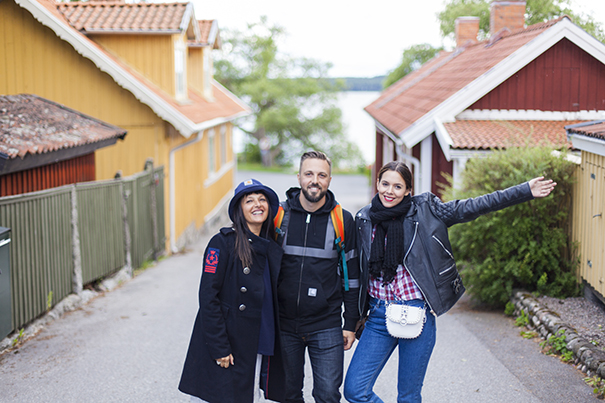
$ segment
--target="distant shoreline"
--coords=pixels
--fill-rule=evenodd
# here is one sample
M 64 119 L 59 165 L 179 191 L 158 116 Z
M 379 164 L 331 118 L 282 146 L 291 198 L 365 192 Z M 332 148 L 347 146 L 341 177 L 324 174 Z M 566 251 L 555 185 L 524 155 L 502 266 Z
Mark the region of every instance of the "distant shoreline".
M 346 89 L 345 87 L 344 91 L 377 91 L 379 92 L 383 90 L 383 83 L 386 77 L 387 76 L 379 76 L 375 77 L 344 77 L 334 78 L 331 80 L 343 80 L 345 84 Z

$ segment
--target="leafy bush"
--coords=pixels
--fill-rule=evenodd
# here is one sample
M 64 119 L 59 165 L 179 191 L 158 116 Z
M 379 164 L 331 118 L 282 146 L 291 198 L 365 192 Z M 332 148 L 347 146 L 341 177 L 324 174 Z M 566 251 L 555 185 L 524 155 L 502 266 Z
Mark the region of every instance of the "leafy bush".
M 480 217 L 471 222 L 454 226 L 449 231 L 453 249 L 462 275 L 471 295 L 486 303 L 497 306 L 504 306 L 515 287 L 556 297 L 577 296 L 578 289 L 575 273 L 578 264 L 572 257 L 572 246 L 568 230 L 571 211 L 571 198 L 574 164 L 567 161 L 564 155 L 554 156 L 551 149 L 545 147 L 531 148 L 527 147 L 496 151 L 487 158 L 476 158 L 469 161 L 463 174 L 460 189 L 447 188 L 445 195 L 446 200 L 474 197 L 518 184 L 538 176 L 554 179 L 557 185 L 547 198 L 537 199 Z

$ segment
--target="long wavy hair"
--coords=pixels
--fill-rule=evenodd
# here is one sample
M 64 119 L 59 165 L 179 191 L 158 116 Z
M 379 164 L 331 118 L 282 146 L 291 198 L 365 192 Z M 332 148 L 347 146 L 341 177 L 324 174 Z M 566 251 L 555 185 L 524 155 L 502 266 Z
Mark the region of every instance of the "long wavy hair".
M 235 231 L 236 238 L 235 243 L 235 252 L 237 256 L 241 261 L 244 267 L 248 267 L 252 264 L 253 254 L 253 249 L 249 240 L 249 228 L 244 216 L 241 205 L 241 200 L 251 194 L 264 194 L 268 202 L 268 196 L 263 192 L 257 192 L 245 193 L 239 200 L 234 211 L 234 218 L 232 227 Z M 274 239 L 275 235 L 273 216 L 273 212 L 269 203 L 268 204 L 268 216 L 262 226 L 259 236 L 266 239 Z

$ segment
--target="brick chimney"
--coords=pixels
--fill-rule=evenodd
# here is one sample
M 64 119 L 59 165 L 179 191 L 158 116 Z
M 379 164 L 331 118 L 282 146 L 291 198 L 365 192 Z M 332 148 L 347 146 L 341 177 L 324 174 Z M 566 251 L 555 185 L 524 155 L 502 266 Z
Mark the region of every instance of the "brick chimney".
M 480 18 L 478 17 L 464 16 L 456 18 L 455 23 L 455 29 L 456 47 L 460 47 L 464 45 L 469 41 L 472 41 L 472 43 L 476 43 L 479 29 Z
M 519 0 L 511 0 L 505 1 L 495 0 L 491 2 L 490 13 L 490 36 L 505 28 L 512 30 L 523 28 L 525 23 L 525 18 L 524 16 L 526 8 L 526 2 Z

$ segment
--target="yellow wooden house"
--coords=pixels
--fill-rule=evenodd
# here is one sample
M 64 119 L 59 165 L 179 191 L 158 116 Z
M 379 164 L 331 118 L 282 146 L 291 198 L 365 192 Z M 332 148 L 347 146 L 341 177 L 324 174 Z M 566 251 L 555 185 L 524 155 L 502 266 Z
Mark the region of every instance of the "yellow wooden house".
M 127 130 L 125 141 L 95 152 L 96 179 L 110 179 L 119 171 L 125 176 L 140 172 L 148 158 L 152 158 L 156 166 L 164 165 L 168 183 L 165 187 L 167 242 L 172 252 L 181 249 L 229 198 L 233 187 L 235 164 L 232 143 L 232 120 L 250 113 L 250 108 L 212 78 L 212 50 L 221 47 L 217 21 L 196 21 L 192 3 L 132 3 L 98 1 L 58 3 L 52 0 L 1 0 L 0 8 L 0 95 L 31 93 L 51 100 Z

